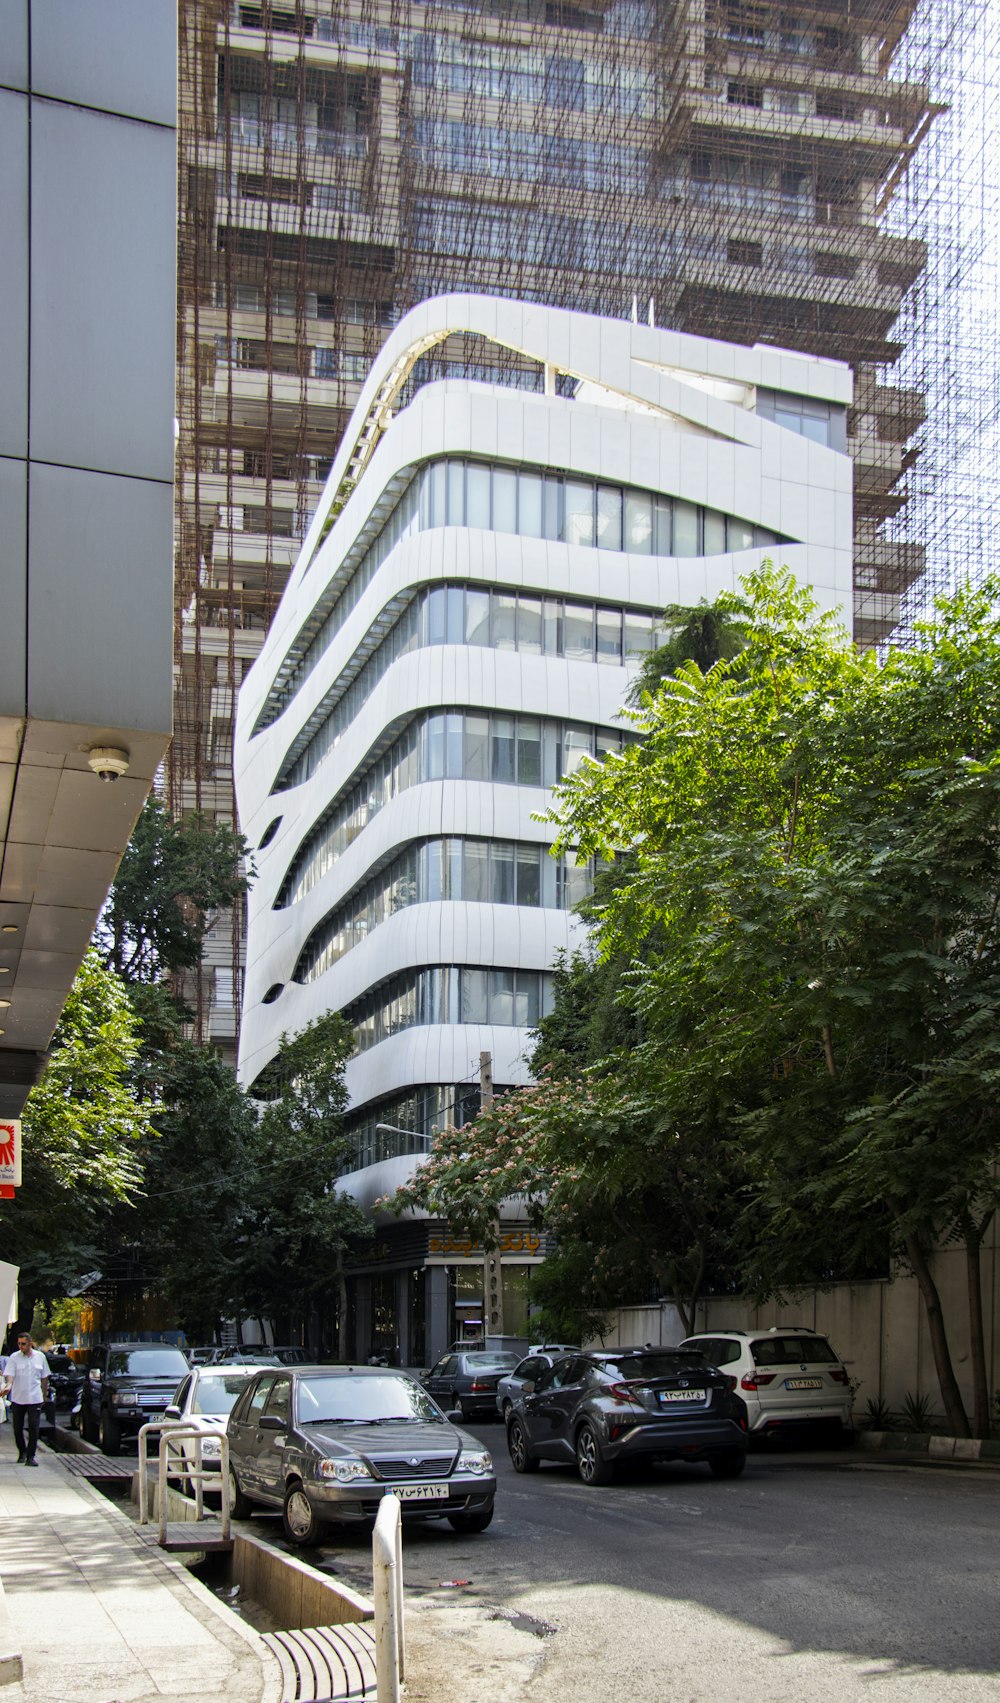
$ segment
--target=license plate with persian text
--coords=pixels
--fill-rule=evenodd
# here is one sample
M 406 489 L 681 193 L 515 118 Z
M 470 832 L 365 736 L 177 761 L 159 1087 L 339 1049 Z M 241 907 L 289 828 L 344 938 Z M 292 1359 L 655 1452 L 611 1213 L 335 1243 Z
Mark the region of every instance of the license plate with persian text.
M 450 1493 L 449 1486 L 443 1482 L 433 1484 L 393 1484 L 388 1488 L 402 1500 L 432 1500 L 447 1499 Z
M 703 1388 L 694 1388 L 692 1389 L 663 1391 L 659 1392 L 659 1401 L 664 1404 L 672 1404 L 694 1402 L 704 1402 L 707 1391 Z

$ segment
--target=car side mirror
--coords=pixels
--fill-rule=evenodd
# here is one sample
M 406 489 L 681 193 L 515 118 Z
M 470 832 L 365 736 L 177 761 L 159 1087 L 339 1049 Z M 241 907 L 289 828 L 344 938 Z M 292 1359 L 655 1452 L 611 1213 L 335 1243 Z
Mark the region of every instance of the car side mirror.
M 272 1414 L 264 1414 L 258 1422 L 260 1429 L 278 1432 L 288 1430 L 287 1422 L 283 1421 L 278 1415 Z
M 522 1394 L 530 1394 L 534 1392 L 536 1386 L 533 1380 L 527 1380 L 522 1383 L 521 1388 Z
M 100 1368 L 92 1368 L 89 1373 L 90 1381 L 97 1384 L 101 1382 L 102 1375 Z
M 181 1410 L 179 1406 L 172 1404 L 164 1408 L 164 1418 L 168 1419 L 177 1420 L 181 1419 Z

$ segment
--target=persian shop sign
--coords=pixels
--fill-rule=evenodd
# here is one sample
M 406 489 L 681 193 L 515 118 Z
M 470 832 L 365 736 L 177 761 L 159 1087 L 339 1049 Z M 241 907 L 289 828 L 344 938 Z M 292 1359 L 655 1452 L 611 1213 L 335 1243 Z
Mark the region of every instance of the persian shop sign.
M 472 1240 L 468 1234 L 454 1234 L 445 1232 L 428 1236 L 428 1256 L 484 1257 L 484 1251 L 481 1244 Z M 540 1236 L 529 1230 L 519 1231 L 501 1231 L 499 1238 L 499 1252 L 503 1255 L 520 1253 L 530 1258 L 538 1257 L 541 1244 Z
M 9 1198 L 8 1192 L 21 1185 L 21 1120 L 0 1120 L 0 1189 L 4 1190 L 4 1195 Z

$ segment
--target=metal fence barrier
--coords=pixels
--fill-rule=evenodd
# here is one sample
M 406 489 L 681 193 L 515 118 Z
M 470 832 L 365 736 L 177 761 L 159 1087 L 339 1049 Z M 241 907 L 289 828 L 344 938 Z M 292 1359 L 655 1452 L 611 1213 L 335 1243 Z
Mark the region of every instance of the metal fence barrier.
M 139 1524 L 149 1524 L 148 1499 L 148 1458 L 145 1441 L 148 1435 L 159 1432 L 158 1461 L 158 1499 L 159 1541 L 162 1546 L 166 1541 L 168 1477 L 187 1479 L 195 1488 L 196 1522 L 204 1519 L 204 1488 L 206 1483 L 221 1490 L 222 1539 L 230 1537 L 229 1446 L 227 1434 L 223 1429 L 204 1428 L 167 1421 L 145 1423 L 138 1432 L 139 1462 Z M 202 1441 L 209 1437 L 221 1441 L 219 1469 L 206 1467 L 202 1459 Z M 194 1460 L 183 1445 L 184 1440 L 194 1438 Z
M 377 1703 L 399 1703 L 401 1682 L 405 1675 L 403 1579 L 400 1502 L 393 1493 L 385 1493 L 380 1503 L 374 1529 L 372 1549 L 375 1614 Z

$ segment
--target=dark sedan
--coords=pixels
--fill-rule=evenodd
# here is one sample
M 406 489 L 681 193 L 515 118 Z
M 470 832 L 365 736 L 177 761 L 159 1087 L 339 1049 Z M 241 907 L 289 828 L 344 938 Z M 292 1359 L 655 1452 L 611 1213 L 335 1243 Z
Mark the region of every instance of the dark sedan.
M 321 1542 L 329 1521 L 373 1520 L 383 1495 L 390 1491 L 399 1496 L 403 1518 L 444 1518 L 460 1533 L 483 1532 L 492 1520 L 496 1484 L 491 1456 L 474 1437 L 453 1426 L 418 1383 L 405 1373 L 382 1368 L 310 1366 L 263 1370 L 251 1378 L 228 1418 L 231 1505 L 236 1517 L 247 1517 L 255 1504 L 282 1511 L 286 1535 L 296 1545 Z
M 519 1357 L 513 1353 L 480 1350 L 471 1352 L 451 1352 L 442 1357 L 422 1380 L 425 1388 L 443 1407 L 460 1411 L 464 1420 L 497 1416 L 496 1396 L 500 1378 L 515 1368 Z
M 542 1461 L 575 1462 L 582 1480 L 590 1486 L 610 1482 L 619 1464 L 633 1459 L 706 1462 L 716 1477 L 736 1477 L 743 1471 L 747 1450 L 746 1414 L 741 1401 L 732 1393 L 732 1380 L 714 1368 L 697 1351 L 665 1348 L 654 1350 L 627 1349 L 591 1351 L 558 1360 L 533 1384 L 524 1384 L 507 1419 L 507 1438 L 512 1464 L 519 1473 L 536 1471 Z

